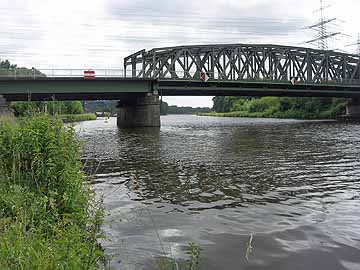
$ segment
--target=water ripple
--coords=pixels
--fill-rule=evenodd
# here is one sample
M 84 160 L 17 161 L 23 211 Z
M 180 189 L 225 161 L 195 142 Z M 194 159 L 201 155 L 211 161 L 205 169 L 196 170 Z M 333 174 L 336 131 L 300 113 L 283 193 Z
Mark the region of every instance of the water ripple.
M 77 127 L 78 136 L 85 141 L 83 148 L 83 157 L 89 172 L 94 172 L 94 185 L 99 194 L 103 194 L 106 208 L 109 214 L 105 228 L 106 233 L 111 236 L 111 242 L 103 244 L 110 253 L 117 254 L 115 258 L 123 260 L 122 244 L 126 241 L 128 251 L 140 255 L 136 261 L 137 269 L 148 269 L 146 261 L 152 256 L 162 254 L 162 248 L 153 244 L 159 241 L 156 231 L 163 232 L 163 242 L 172 248 L 172 252 L 181 259 L 184 255 L 183 249 L 187 242 L 193 240 L 200 242 L 204 247 L 204 262 L 206 269 L 219 269 L 214 257 L 223 264 L 221 269 L 286 269 L 360 269 L 360 214 L 360 126 L 348 123 L 263 119 L 223 119 L 189 116 L 167 116 L 162 118 L 162 129 L 117 130 L 114 119 L 106 123 L 102 120 L 81 123 Z M 249 261 L 245 260 L 243 249 L 251 232 L 255 234 L 254 253 Z M 310 268 L 306 268 L 301 257 L 314 262 Z

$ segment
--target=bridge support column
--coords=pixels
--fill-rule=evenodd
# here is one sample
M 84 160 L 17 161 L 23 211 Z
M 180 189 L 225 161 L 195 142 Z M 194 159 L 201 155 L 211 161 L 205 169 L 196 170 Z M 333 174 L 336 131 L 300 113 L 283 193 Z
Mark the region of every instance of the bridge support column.
M 351 119 L 359 119 L 360 121 L 360 98 L 352 98 L 348 103 L 346 107 L 346 118 Z
M 13 112 L 4 96 L 0 95 L 0 117 L 5 116 L 13 116 Z
M 141 94 L 134 96 L 128 97 L 120 100 L 118 106 L 118 110 L 117 123 L 118 127 L 123 128 L 148 127 L 160 127 L 160 105 L 159 96 L 156 94 L 147 93 L 149 94 Z

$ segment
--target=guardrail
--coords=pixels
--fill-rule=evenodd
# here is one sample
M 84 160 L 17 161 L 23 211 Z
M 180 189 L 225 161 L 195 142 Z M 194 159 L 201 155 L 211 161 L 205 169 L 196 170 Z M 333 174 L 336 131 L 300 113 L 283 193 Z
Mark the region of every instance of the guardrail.
M 194 81 L 227 81 L 237 81 L 273 83 L 290 83 L 294 85 L 309 84 L 343 85 L 349 85 L 360 86 L 360 80 L 351 80 L 339 79 L 335 80 L 329 79 L 317 79 L 316 81 L 308 82 L 303 81 L 297 78 L 280 79 L 266 78 L 256 78 L 258 79 L 249 78 L 237 79 L 235 75 L 233 80 L 229 74 L 218 72 L 178 71 L 169 71 L 165 74 L 159 73 L 155 77 L 151 74 L 144 76 L 143 70 L 106 69 L 32 69 L 18 68 L 16 69 L 0 69 L 0 79 L 25 79 L 50 78 L 82 78 L 86 79 L 105 78 L 138 78 L 161 79 L 172 79 Z
M 5 78 L 3 77 L 10 78 L 31 78 L 56 77 L 84 77 L 86 71 L 93 71 L 96 77 L 126 77 L 127 76 L 131 77 L 131 73 L 129 70 L 128 74 L 125 74 L 125 71 L 122 69 L 25 69 L 22 68 L 18 69 L 0 69 L 0 78 Z

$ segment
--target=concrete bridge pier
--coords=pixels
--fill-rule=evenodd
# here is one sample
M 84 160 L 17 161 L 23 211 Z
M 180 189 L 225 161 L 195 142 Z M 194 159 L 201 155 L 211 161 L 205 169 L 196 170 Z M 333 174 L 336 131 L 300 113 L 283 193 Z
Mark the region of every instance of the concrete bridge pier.
M 0 117 L 3 116 L 13 116 L 13 112 L 11 108 L 10 107 L 9 103 L 2 94 L 1 96 L 0 94 Z
M 160 127 L 160 102 L 158 94 L 146 93 L 148 94 L 139 94 L 128 96 L 120 100 L 118 104 L 118 109 L 117 124 L 119 128 L 125 128 L 148 127 Z
M 360 119 L 360 98 L 353 98 L 351 99 L 350 99 L 346 107 L 346 118 L 351 119 Z

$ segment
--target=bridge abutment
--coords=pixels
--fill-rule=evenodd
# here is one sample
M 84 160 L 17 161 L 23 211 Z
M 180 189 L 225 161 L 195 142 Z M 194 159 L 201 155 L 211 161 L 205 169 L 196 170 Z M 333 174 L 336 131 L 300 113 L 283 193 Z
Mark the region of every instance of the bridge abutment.
M 348 119 L 355 119 L 360 120 L 360 98 L 353 98 L 349 100 L 347 105 L 346 108 L 346 113 L 345 117 Z
M 159 96 L 156 94 L 147 93 L 149 94 L 141 94 L 125 98 L 120 100 L 118 106 L 117 125 L 121 128 L 151 127 L 160 127 L 160 103 Z
M 13 116 L 13 112 L 8 101 L 7 101 L 3 95 L 0 95 L 0 117 L 5 116 Z

